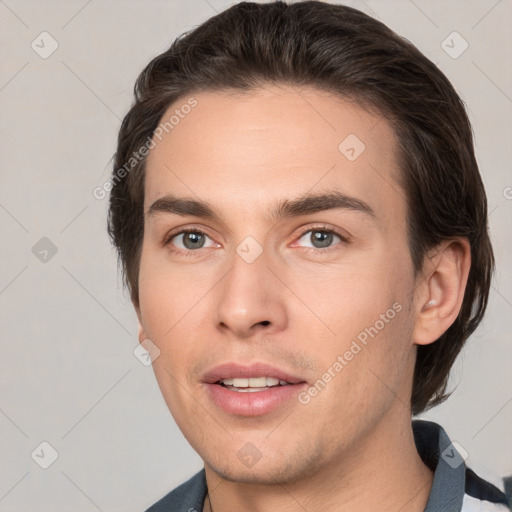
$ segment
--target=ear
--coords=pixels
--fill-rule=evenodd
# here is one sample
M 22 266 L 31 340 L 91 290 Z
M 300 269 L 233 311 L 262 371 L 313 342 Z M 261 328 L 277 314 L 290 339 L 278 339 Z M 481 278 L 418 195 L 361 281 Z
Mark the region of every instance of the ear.
M 464 238 L 444 242 L 438 246 L 425 257 L 423 268 L 417 277 L 414 300 L 415 316 L 415 324 L 413 334 L 413 342 L 418 345 L 426 345 L 434 342 L 453 324 L 459 313 L 463 299 L 471 263 L 471 254 L 469 242 Z
M 139 343 L 141 343 L 146 339 L 148 338 L 146 334 L 142 325 L 142 318 L 140 306 L 137 302 L 132 299 L 132 303 L 138 319 L 138 337 Z

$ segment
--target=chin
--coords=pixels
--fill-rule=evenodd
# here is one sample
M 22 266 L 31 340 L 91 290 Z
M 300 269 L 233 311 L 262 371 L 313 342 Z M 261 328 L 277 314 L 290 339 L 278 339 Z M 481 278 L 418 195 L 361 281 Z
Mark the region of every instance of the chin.
M 251 467 L 245 467 L 235 454 L 235 458 L 230 461 L 225 457 L 214 462 L 205 459 L 205 464 L 218 475 L 226 480 L 234 482 L 252 484 L 275 485 L 282 485 L 300 481 L 310 475 L 317 464 L 318 457 L 308 457 L 304 454 L 297 453 L 290 457 L 285 457 L 278 458 L 274 455 L 265 459 L 264 455 Z
M 213 471 L 225 480 L 233 482 L 251 484 L 270 485 L 287 484 L 301 479 L 296 469 L 293 471 L 273 466 L 260 467 L 257 471 L 256 468 L 236 469 L 222 466 L 220 467 L 210 466 Z

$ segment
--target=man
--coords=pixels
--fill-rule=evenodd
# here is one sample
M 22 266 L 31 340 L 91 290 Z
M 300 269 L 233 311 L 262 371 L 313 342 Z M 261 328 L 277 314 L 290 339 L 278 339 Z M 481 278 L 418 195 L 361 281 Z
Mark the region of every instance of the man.
M 148 65 L 137 80 L 134 104 L 121 126 L 110 201 L 109 232 L 116 246 L 140 325 L 139 340 L 152 354 L 154 371 L 165 401 L 182 432 L 204 461 L 204 470 L 151 507 L 150 511 L 407 511 L 506 510 L 506 496 L 469 470 L 440 425 L 410 418 L 445 399 L 448 373 L 459 351 L 485 312 L 494 260 L 488 235 L 486 198 L 473 151 L 471 127 L 459 97 L 444 75 L 416 49 L 379 22 L 352 8 L 315 2 L 254 4 L 243 2 L 217 15 L 180 39 Z

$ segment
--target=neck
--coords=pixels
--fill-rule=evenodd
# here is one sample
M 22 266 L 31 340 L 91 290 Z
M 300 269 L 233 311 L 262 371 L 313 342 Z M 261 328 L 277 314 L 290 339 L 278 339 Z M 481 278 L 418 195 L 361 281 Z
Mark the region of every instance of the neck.
M 232 510 L 243 512 L 262 512 L 270 510 L 279 510 L 283 512 L 302 512 L 306 510 L 338 511 L 344 509 L 354 512 L 366 512 L 370 510 L 379 510 L 383 512 L 395 512 L 402 509 L 411 512 L 423 512 L 431 489 L 433 474 L 423 463 L 415 447 L 410 416 L 406 416 L 400 423 L 387 424 L 383 419 L 350 453 L 344 453 L 342 460 L 333 461 L 323 466 L 322 470 L 296 481 L 281 485 L 267 485 L 235 482 L 223 479 L 209 466 L 205 465 L 206 478 L 210 496 L 204 508 L 205 512 L 228 512 Z

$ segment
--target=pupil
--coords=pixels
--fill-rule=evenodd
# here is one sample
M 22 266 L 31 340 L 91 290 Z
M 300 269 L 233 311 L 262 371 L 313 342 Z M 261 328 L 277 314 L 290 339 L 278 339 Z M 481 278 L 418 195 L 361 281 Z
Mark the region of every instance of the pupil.
M 199 248 L 201 247 L 203 242 L 204 242 L 203 235 L 200 233 L 194 232 L 190 232 L 185 234 L 184 241 L 184 245 L 189 249 Z
M 314 246 L 318 248 L 322 248 L 327 247 L 332 243 L 332 240 L 333 234 L 325 231 L 316 231 L 312 233 L 312 241 Z M 318 243 L 319 245 L 316 244 Z

